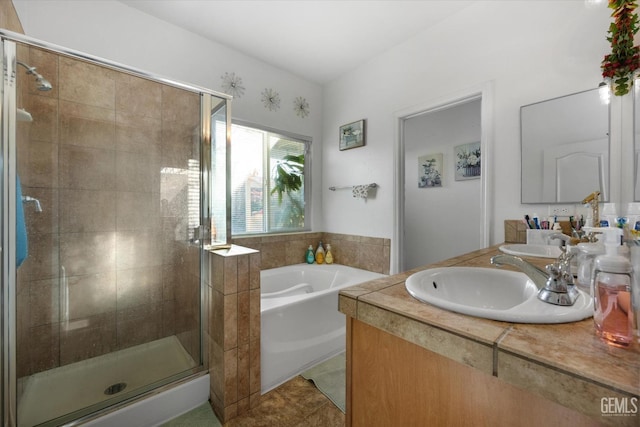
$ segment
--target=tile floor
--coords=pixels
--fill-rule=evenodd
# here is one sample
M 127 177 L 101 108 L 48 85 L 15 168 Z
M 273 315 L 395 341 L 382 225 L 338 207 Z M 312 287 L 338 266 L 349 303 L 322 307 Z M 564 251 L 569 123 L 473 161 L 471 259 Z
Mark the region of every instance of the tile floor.
M 345 421 L 345 415 L 323 394 L 310 382 L 299 376 L 292 379 L 262 396 L 261 404 L 243 415 L 226 422 L 222 427 L 344 427 Z M 216 427 L 221 425 L 212 413 L 207 410 L 203 413 L 201 408 L 177 418 L 166 424 L 165 427 Z

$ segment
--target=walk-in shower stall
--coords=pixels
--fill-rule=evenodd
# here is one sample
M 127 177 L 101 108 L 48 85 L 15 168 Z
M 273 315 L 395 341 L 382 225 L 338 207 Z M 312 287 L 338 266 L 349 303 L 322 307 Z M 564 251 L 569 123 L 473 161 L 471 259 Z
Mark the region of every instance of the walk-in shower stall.
M 202 328 L 207 318 L 202 270 L 205 245 L 210 245 L 213 210 L 211 188 L 223 188 L 214 179 L 222 175 L 211 168 L 229 144 L 229 97 L 208 90 L 174 82 L 2 30 L 2 79 L 0 176 L 2 280 L 2 415 L 6 426 L 58 425 L 87 419 L 205 375 L 208 367 Z M 217 237 L 226 240 L 226 226 L 217 225 Z

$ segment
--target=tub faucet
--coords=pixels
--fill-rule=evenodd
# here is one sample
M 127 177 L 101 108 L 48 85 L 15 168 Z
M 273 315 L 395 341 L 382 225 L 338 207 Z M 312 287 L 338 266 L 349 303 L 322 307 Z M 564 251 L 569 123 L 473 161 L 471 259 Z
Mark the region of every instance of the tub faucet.
M 491 258 L 491 264 L 498 266 L 509 265 L 516 267 L 526 274 L 534 283 L 539 290 L 537 297 L 542 301 L 551 304 L 563 306 L 572 306 L 580 295 L 573 282 L 573 277 L 570 271 L 569 262 L 572 256 L 564 251 L 559 260 L 546 266 L 543 270 L 517 256 L 503 254 L 497 255 Z

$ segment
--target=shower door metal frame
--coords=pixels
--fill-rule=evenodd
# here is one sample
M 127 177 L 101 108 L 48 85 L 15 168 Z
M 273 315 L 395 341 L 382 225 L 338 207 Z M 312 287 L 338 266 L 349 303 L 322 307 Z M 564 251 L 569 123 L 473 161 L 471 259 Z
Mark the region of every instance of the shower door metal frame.
M 0 230 L 0 273 L 1 277 L 0 290 L 0 396 L 2 400 L 0 407 L 0 417 L 3 426 L 17 426 L 16 321 L 16 254 L 15 250 L 16 228 L 16 212 L 8 207 L 16 206 L 16 180 L 17 172 L 16 131 L 17 75 L 16 42 L 22 43 L 76 59 L 84 61 L 200 95 L 201 99 L 201 127 L 200 131 L 201 163 L 201 230 L 209 228 L 211 219 L 210 192 L 210 178 L 211 158 L 203 158 L 203 154 L 210 153 L 211 143 L 211 109 L 214 97 L 226 106 L 227 121 L 226 145 L 230 150 L 231 104 L 232 96 L 205 88 L 175 81 L 101 58 L 45 42 L 0 28 L 0 53 L 2 57 L 3 81 L 0 88 L 0 206 L 2 210 Z M 174 382 L 143 393 L 116 405 L 69 422 L 67 425 L 76 425 L 118 409 L 120 405 L 134 402 L 173 387 L 178 384 L 208 373 L 208 348 L 205 337 L 205 323 L 208 319 L 208 306 L 203 262 L 208 262 L 204 240 L 199 243 L 200 259 L 200 311 L 201 315 L 200 338 L 201 370 Z M 227 239 L 231 237 L 230 201 L 227 201 L 228 232 Z M 227 193 L 231 185 L 227 181 Z M 206 178 L 207 183 L 202 185 Z
M 16 43 L 2 39 L 2 66 L 3 72 L 1 114 L 1 138 L 0 142 L 1 152 L 0 164 L 1 172 L 1 206 L 3 211 L 1 231 L 2 239 L 2 287 L 1 291 L 2 305 L 2 330 L 1 334 L 2 346 L 2 412 L 4 425 L 12 426 L 16 424 L 17 397 L 16 362 L 16 264 L 15 245 L 10 244 L 16 240 L 16 212 L 11 207 L 16 205 L 16 135 L 15 131 L 16 115 Z

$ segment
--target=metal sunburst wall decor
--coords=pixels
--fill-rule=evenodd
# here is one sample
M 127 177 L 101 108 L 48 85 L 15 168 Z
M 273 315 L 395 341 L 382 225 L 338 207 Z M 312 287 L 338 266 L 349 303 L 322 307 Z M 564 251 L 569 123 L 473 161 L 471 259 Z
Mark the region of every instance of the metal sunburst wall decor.
M 297 116 L 304 118 L 308 116 L 310 111 L 309 110 L 309 104 L 304 97 L 295 97 L 294 104 L 294 110 Z
M 239 75 L 238 77 L 234 72 L 230 73 L 226 72 L 221 76 L 222 82 L 222 88 L 223 92 L 233 96 L 235 98 L 240 98 L 244 94 L 245 88 L 242 83 L 242 79 Z
M 262 96 L 262 101 L 265 107 L 266 108 L 271 111 L 277 111 L 280 107 L 280 98 L 279 93 L 270 88 L 268 88 L 263 90 L 261 94 Z

